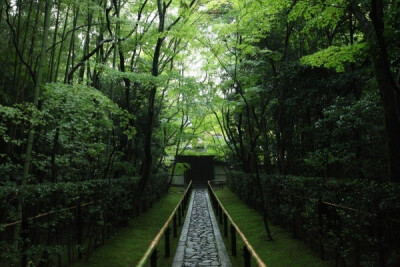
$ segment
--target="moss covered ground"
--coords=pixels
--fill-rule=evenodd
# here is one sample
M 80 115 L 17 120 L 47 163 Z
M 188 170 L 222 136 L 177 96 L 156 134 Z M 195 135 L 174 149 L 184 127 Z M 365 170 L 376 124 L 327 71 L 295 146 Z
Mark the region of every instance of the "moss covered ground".
M 74 266 L 81 267 L 93 266 L 104 267 L 116 267 L 135 266 L 142 256 L 160 229 L 168 218 L 175 207 L 183 195 L 184 188 L 172 187 L 166 195 L 150 209 L 139 216 L 130 220 L 129 227 L 122 229 L 108 239 L 105 244 L 97 249 L 88 259 L 77 262 Z M 158 247 L 159 253 L 158 266 L 171 266 L 178 241 L 181 228 L 179 226 L 178 238 L 173 238 L 171 230 L 171 257 L 167 258 L 164 257 L 164 238 L 161 239 Z M 181 220 L 183 225 L 184 218 Z
M 329 262 L 321 260 L 316 253 L 303 242 L 292 238 L 292 235 L 280 227 L 270 224 L 271 229 L 274 241 L 267 241 L 267 237 L 263 222 L 262 216 L 242 202 L 234 193 L 227 188 L 220 190 L 215 190 L 218 197 L 232 218 L 242 231 L 256 251 L 268 267 L 315 267 L 331 266 Z M 231 253 L 230 232 L 228 232 L 228 238 L 225 238 L 225 243 L 233 266 L 243 266 L 243 254 L 242 250 L 243 244 L 239 236 L 237 234 L 237 256 L 232 258 Z M 220 225 L 221 234 L 223 232 L 222 224 Z M 251 266 L 257 266 L 253 261 Z

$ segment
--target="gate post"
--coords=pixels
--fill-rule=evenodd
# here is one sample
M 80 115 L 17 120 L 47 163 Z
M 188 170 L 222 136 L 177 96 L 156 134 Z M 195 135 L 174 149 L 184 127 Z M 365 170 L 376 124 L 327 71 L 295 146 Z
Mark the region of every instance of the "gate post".
M 173 234 L 176 239 L 177 236 L 177 217 L 176 212 L 173 217 Z
M 224 212 L 223 214 L 222 206 L 220 206 L 219 209 L 219 223 L 222 224 L 223 222 L 223 218 Z
M 251 256 L 249 251 L 248 250 L 246 246 L 243 247 L 244 264 L 245 267 L 251 267 L 251 259 L 250 255 Z
M 228 229 L 227 216 L 228 215 L 224 214 L 224 236 L 227 237 L 228 235 Z
M 236 230 L 232 224 L 231 225 L 231 242 L 232 252 L 232 256 L 236 256 L 237 255 L 236 246 Z
M 152 254 L 150 258 L 150 266 L 153 267 L 157 267 L 157 260 L 158 256 L 157 255 L 158 253 L 157 249 L 155 249 Z
M 170 229 L 169 225 L 166 229 L 165 234 L 165 257 L 170 257 Z

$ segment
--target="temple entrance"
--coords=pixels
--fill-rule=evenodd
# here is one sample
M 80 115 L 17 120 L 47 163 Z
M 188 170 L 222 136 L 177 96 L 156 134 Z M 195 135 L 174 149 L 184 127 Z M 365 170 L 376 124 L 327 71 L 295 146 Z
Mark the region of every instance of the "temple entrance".
M 190 169 L 185 171 L 184 175 L 185 183 L 186 185 L 192 179 L 193 187 L 198 188 L 207 187 L 207 180 L 214 180 L 214 156 L 192 156 L 185 155 L 181 156 L 176 156 L 176 163 L 186 163 L 190 164 Z

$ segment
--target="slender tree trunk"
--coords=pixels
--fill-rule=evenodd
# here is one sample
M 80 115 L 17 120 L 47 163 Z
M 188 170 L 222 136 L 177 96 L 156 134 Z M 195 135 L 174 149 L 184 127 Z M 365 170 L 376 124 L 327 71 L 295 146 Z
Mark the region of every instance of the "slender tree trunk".
M 31 34 L 30 45 L 27 55 L 28 56 L 27 61 L 27 63 L 30 67 L 32 70 L 35 66 L 35 63 L 34 50 L 36 43 L 37 37 L 36 39 L 36 34 Z M 40 18 L 42 9 L 42 2 L 41 2 L 37 4 L 37 8 L 34 22 L 33 29 L 37 29 L 37 26 L 39 23 Z M 28 82 L 26 81 L 29 80 L 30 76 L 31 76 L 28 70 L 26 70 L 24 76 L 24 84 Z M 24 100 L 24 90 L 20 91 L 20 96 L 19 96 L 21 100 Z
M 397 86 L 396 81 L 391 71 L 386 41 L 384 35 L 384 25 L 383 18 L 384 14 L 383 10 L 384 4 L 382 0 L 371 0 L 372 9 L 371 11 L 371 15 L 374 31 L 374 37 L 375 43 L 372 49 L 372 60 L 376 78 L 380 91 L 381 98 L 385 113 L 385 121 L 388 146 L 389 170 L 389 179 L 393 182 L 400 182 L 400 99 L 400 88 Z
M 46 50 L 48 33 L 50 16 L 51 8 L 51 4 L 52 0 L 47 0 L 45 3 L 45 8 L 44 27 L 39 62 L 36 79 L 35 89 L 34 94 L 33 103 L 37 108 L 40 93 L 40 89 L 42 82 L 43 73 L 44 65 L 46 54 Z M 34 129 L 31 129 L 28 136 L 27 148 L 26 150 L 24 166 L 22 179 L 21 186 L 24 187 L 28 184 L 28 180 L 31 161 L 32 150 L 34 138 Z M 18 219 L 22 219 L 23 221 L 24 199 L 20 198 L 19 200 L 17 213 Z M 15 234 L 15 240 L 18 240 L 20 229 L 19 227 L 16 227 Z
M 0 25 L 2 22 L 3 15 L 4 9 L 4 1 L 0 1 Z
M 57 81 L 59 69 L 61 56 L 63 49 L 64 42 L 63 40 L 60 44 L 60 46 L 57 59 L 56 68 L 54 77 L 52 81 L 56 82 Z M 69 4 L 66 13 L 63 30 L 61 38 L 62 40 L 65 38 L 66 26 L 67 28 L 69 13 L 70 7 Z
M 141 181 L 139 186 L 139 190 L 143 191 L 150 177 L 152 167 L 153 163 L 153 158 L 151 149 L 153 129 L 155 99 L 157 90 L 157 86 L 153 85 L 150 91 L 148 100 L 147 117 L 147 122 L 145 130 L 145 143 L 144 150 L 145 158 L 142 175 Z M 159 74 L 159 60 L 161 52 L 161 48 L 164 41 L 165 37 L 159 37 L 156 44 L 155 51 L 153 55 L 152 71 L 152 75 L 156 78 Z M 159 21 L 159 25 L 158 32 L 163 34 L 164 30 L 165 15 L 166 9 L 163 5 L 163 1 L 157 0 L 158 7 Z
M 185 118 L 184 120 L 185 114 L 185 113 L 183 109 L 182 110 L 182 116 L 180 128 L 179 127 L 179 132 L 177 138 L 177 142 L 175 152 L 175 159 L 172 170 L 169 183 L 171 186 L 175 172 L 176 166 L 176 157 L 178 156 L 180 144 L 181 142 L 181 135 L 182 135 L 185 124 Z
M 68 74 L 69 74 L 71 58 L 72 58 L 72 63 L 71 65 L 73 66 L 74 51 L 75 35 L 75 30 L 77 22 L 79 15 L 79 4 L 78 7 L 76 9 L 74 18 L 73 23 L 73 31 L 71 36 L 70 43 L 67 60 L 66 66 L 64 79 L 64 83 L 67 83 L 68 79 Z
M 17 53 L 15 53 L 14 60 L 14 70 L 12 84 L 12 88 L 14 88 L 15 97 L 15 101 L 17 104 L 18 90 L 18 83 L 19 79 L 17 79 L 18 74 L 18 66 L 20 66 L 22 64 L 19 59 Z M 20 44 L 19 39 L 21 32 L 20 34 L 21 14 L 22 13 L 21 6 L 21 1 L 17 1 L 16 6 L 17 4 L 17 11 L 18 15 L 16 16 L 17 18 L 17 27 L 15 33 L 15 37 L 16 49 L 19 50 Z
M 25 31 L 24 36 L 22 41 L 22 45 L 25 47 L 29 33 L 30 24 L 32 11 L 33 7 L 33 2 L 32 0 L 29 6 L 29 9 L 27 17 L 25 24 Z M 21 74 L 22 74 L 21 67 L 22 69 L 23 64 L 19 64 L 18 72 L 18 76 L 17 79 L 20 80 L 20 78 L 22 81 L 21 90 L 17 90 L 17 88 L 15 88 L 16 93 L 17 91 L 16 99 L 16 103 L 18 102 L 18 98 L 21 94 L 23 97 L 26 81 L 27 73 L 25 73 L 24 78 L 24 79 L 21 79 Z M 28 49 L 23 49 L 22 52 L 22 57 L 25 58 L 25 51 Z
M 56 159 L 58 147 L 59 139 L 59 134 L 60 130 L 59 127 L 56 127 L 56 130 L 55 135 L 53 141 L 53 147 L 51 157 L 51 169 L 52 181 L 54 184 L 57 180 L 57 170 Z
M 89 13 L 88 17 L 88 24 L 86 34 L 84 50 L 84 57 L 88 54 L 89 54 L 90 36 L 91 25 L 92 21 L 92 17 Z M 86 68 L 85 64 L 82 64 L 80 68 L 79 75 L 78 83 L 82 83 L 84 78 L 85 66 Z M 87 77 L 89 73 L 88 71 L 87 75 Z M 87 11 L 89 12 L 89 10 Z
M 381 100 L 384 108 L 385 121 L 388 149 L 389 169 L 388 176 L 390 181 L 395 182 L 400 182 L 400 153 L 397 152 L 400 151 L 400 89 L 391 71 L 387 46 L 384 34 L 384 24 L 383 20 L 384 14 L 384 4 L 382 0 L 371 0 L 371 11 L 370 16 L 371 22 L 365 15 L 358 5 L 353 4 L 352 7 L 355 15 L 360 24 L 361 29 L 369 40 L 371 44 L 370 52 L 376 79 L 379 88 Z
M 263 160 L 264 165 L 264 169 L 266 174 L 271 174 L 272 172 L 271 160 L 269 146 L 269 138 L 268 133 L 266 127 L 265 127 L 263 132 L 264 136 L 264 162 Z
M 40 89 L 42 82 L 43 73 L 44 65 L 46 54 L 46 49 L 48 33 L 50 15 L 51 7 L 51 0 L 47 0 L 45 4 L 45 8 L 44 29 L 42 43 L 41 47 L 41 51 L 37 73 L 33 102 L 33 103 L 37 108 L 40 93 Z M 29 132 L 27 147 L 26 156 L 24 165 L 24 169 L 22 181 L 22 186 L 27 185 L 27 181 L 29 173 L 33 141 L 34 137 L 34 129 Z
M 54 45 L 56 43 L 59 25 L 60 12 L 62 11 L 60 10 L 61 4 L 61 0 L 58 1 L 57 9 L 56 22 L 54 31 L 52 44 Z M 56 48 L 56 46 L 53 46 L 51 50 L 50 61 L 50 69 L 48 81 L 53 81 L 54 63 Z

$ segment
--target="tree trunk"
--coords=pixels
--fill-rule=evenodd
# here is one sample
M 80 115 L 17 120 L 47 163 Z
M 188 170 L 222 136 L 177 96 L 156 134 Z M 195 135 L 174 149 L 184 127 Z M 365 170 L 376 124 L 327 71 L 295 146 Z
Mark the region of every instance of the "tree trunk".
M 15 97 L 15 101 L 17 104 L 18 90 L 18 83 L 19 79 L 16 77 L 20 76 L 18 75 L 19 67 L 21 64 L 19 59 L 17 53 L 15 53 L 14 60 L 14 66 L 12 84 L 12 88 L 14 88 Z M 21 11 L 22 6 L 21 1 L 17 1 L 16 5 L 17 7 L 17 27 L 15 33 L 15 45 L 16 45 L 15 49 L 18 50 L 20 49 L 20 43 L 19 38 L 21 34 L 20 27 L 21 21 L 21 17 L 22 9 Z
M 49 76 L 48 80 L 50 81 L 54 80 L 53 79 L 54 63 L 56 46 L 54 46 L 55 43 L 57 39 L 57 37 L 59 25 L 60 14 L 61 10 L 60 11 L 61 4 L 61 0 L 59 0 L 58 4 L 57 5 L 57 9 L 56 22 L 54 31 L 53 36 L 53 42 L 52 40 L 53 46 L 51 50 L 50 61 L 49 66 L 50 64 L 50 69 Z
M 79 4 L 77 8 L 76 7 L 75 16 L 73 22 L 73 31 L 71 36 L 69 49 L 66 66 L 65 70 L 64 83 L 67 83 L 68 79 L 69 69 L 71 58 L 71 57 L 73 58 L 74 57 L 73 53 L 75 38 L 75 30 L 79 14 Z M 72 60 L 72 64 L 70 65 L 74 66 L 73 59 Z M 72 77 L 70 80 L 72 81 Z
M 176 165 L 177 164 L 176 159 L 179 153 L 179 149 L 181 142 L 181 138 L 185 125 L 186 124 L 188 119 L 187 118 L 185 122 L 185 113 L 183 109 L 182 107 L 182 114 L 181 123 L 180 127 L 179 132 L 177 135 L 177 142 L 175 152 L 175 159 L 171 173 L 169 184 L 170 185 L 172 184 L 173 178 L 175 173 Z
M 60 46 L 57 59 L 56 68 L 54 77 L 52 81 L 56 82 L 58 77 L 58 73 L 59 69 L 61 56 L 63 48 L 64 41 L 62 41 L 60 44 Z M 70 7 L 69 4 L 66 13 L 66 15 L 64 23 L 63 31 L 62 33 L 61 40 L 62 40 L 65 38 L 66 28 L 67 27 L 69 14 Z
M 40 88 L 42 83 L 42 79 L 45 59 L 46 53 L 46 49 L 48 33 L 50 16 L 51 8 L 51 4 L 52 0 L 47 0 L 45 3 L 45 10 L 44 27 L 42 40 L 41 51 L 36 79 L 35 89 L 33 103 L 37 108 L 40 92 Z M 34 138 L 34 130 L 32 129 L 29 133 L 25 158 L 24 167 L 21 185 L 23 187 L 28 184 L 29 171 L 31 162 L 31 157 Z M 19 200 L 17 213 L 18 219 L 23 219 L 24 199 L 20 198 Z M 20 228 L 16 226 L 15 233 L 15 237 L 17 237 L 20 235 Z M 19 238 L 15 238 L 16 241 Z
M 33 103 L 37 108 L 40 93 L 40 89 L 42 81 L 43 72 L 46 53 L 46 49 L 48 33 L 50 15 L 51 7 L 51 0 L 47 0 L 45 5 L 45 9 L 44 28 L 41 50 L 38 69 L 36 79 L 35 89 Z M 22 186 L 27 185 L 27 180 L 28 178 L 30 165 L 32 148 L 34 136 L 34 129 L 29 132 L 25 161 L 24 164 L 24 169 L 22 181 Z
M 372 60 L 376 78 L 378 84 L 385 113 L 385 121 L 388 147 L 389 169 L 389 179 L 393 182 L 400 182 L 400 99 L 400 89 L 397 85 L 394 77 L 391 71 L 386 42 L 384 35 L 383 8 L 383 0 L 371 0 L 371 19 L 373 24 L 374 32 L 372 54 Z
M 141 181 L 139 185 L 139 190 L 143 192 L 148 180 L 149 180 L 152 166 L 153 160 L 151 149 L 152 138 L 154 117 L 154 112 L 155 98 L 157 90 L 157 86 L 153 85 L 150 91 L 148 100 L 147 117 L 147 122 L 145 130 L 145 143 L 144 150 L 145 158 L 142 175 Z M 158 37 L 153 58 L 152 71 L 152 75 L 156 78 L 159 74 L 159 60 L 161 52 L 161 48 L 164 41 L 165 37 Z M 163 34 L 164 30 L 165 15 L 166 9 L 161 0 L 157 0 L 158 7 L 159 21 L 159 27 L 158 32 Z
M 15 102 L 18 103 L 18 99 L 19 95 L 24 95 L 25 79 L 21 79 L 21 75 L 22 73 L 21 69 L 23 65 L 24 64 L 19 64 L 17 72 L 17 80 L 21 80 L 22 82 L 20 88 L 22 89 L 18 90 L 18 87 L 14 87 L 14 89 L 16 93 Z M 25 27 L 24 34 L 22 42 L 23 45 L 27 44 L 26 43 L 26 41 L 29 35 L 29 30 L 31 18 L 32 11 L 33 7 L 33 3 L 31 2 L 29 6 L 29 8 L 26 20 L 25 21 Z M 24 48 L 21 53 L 22 53 L 22 58 L 25 58 L 25 51 L 27 50 L 24 46 Z
M 4 6 L 4 1 L 0 1 L 0 24 L 1 24 L 3 16 Z
M 51 171 L 52 181 L 54 184 L 57 180 L 57 170 L 56 159 L 58 148 L 59 138 L 59 134 L 60 130 L 59 127 L 56 127 L 56 130 L 55 135 L 53 141 L 53 147 L 51 157 Z

